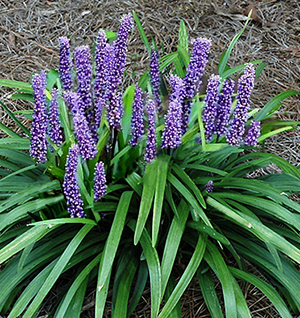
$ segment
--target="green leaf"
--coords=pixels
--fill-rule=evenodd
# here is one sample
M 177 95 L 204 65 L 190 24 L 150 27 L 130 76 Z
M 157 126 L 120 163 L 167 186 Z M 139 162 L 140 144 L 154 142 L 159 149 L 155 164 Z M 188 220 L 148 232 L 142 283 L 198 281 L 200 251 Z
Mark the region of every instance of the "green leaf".
M 180 20 L 179 34 L 178 41 L 178 45 L 182 47 L 187 53 L 188 50 L 188 34 L 187 29 L 183 20 Z
M 97 225 L 95 221 L 90 219 L 78 218 L 57 218 L 59 219 L 54 219 L 42 221 L 34 222 L 27 225 L 32 226 L 47 225 L 51 227 L 54 225 L 63 224 L 82 224 Z
M 140 205 L 139 213 L 135 231 L 134 240 L 134 245 L 138 244 L 140 237 L 142 233 L 148 217 L 152 204 L 156 187 L 157 167 L 159 160 L 155 160 L 146 166 L 145 173 L 143 179 L 143 190 Z
M 149 55 L 151 54 L 151 50 L 152 50 L 146 35 L 144 31 L 141 23 L 136 13 L 134 12 L 136 11 L 133 11 L 133 15 L 137 26 L 143 42 L 148 51 Z
M 235 67 L 231 68 L 224 72 L 223 77 L 225 79 L 229 77 L 231 75 L 237 72 L 243 71 L 242 70 L 245 68 L 246 64 L 242 64 Z M 259 70 L 258 75 L 260 74 L 263 69 L 267 64 L 268 63 L 262 63 L 262 60 L 255 60 L 257 61 L 249 62 L 254 65 L 256 64 L 260 64 L 257 68 L 256 70 Z M 258 77 L 257 74 L 256 77 Z
M 47 90 L 51 92 L 52 89 L 59 79 L 59 72 L 57 70 L 53 69 L 51 69 L 47 74 L 47 87 L 46 85 Z
M 72 240 L 63 253 L 56 264 L 44 283 L 39 292 L 33 300 L 23 317 L 26 318 L 32 318 L 35 314 L 42 302 L 58 279 L 61 274 L 71 258 L 76 251 L 78 247 L 85 237 L 90 231 L 94 226 L 90 225 L 84 225 L 81 229 Z M 32 229 L 37 229 L 40 227 L 35 227 Z
M 187 203 L 182 199 L 178 208 L 178 217 L 174 217 L 169 230 L 166 241 L 164 249 L 162 261 L 161 265 L 162 281 L 161 286 L 162 284 L 162 296 L 163 296 L 170 276 L 172 271 L 176 256 L 178 251 L 182 236 L 186 227 L 186 223 L 189 213 L 189 209 Z
M 118 33 L 114 32 L 108 30 L 104 30 L 105 33 L 107 38 L 109 41 L 113 41 L 116 40 L 117 36 L 117 34 Z
M 34 92 L 33 91 L 31 84 L 24 82 L 12 80 L 4 79 L 0 79 L 0 86 L 10 87 L 12 88 L 26 90 Z
M 215 245 L 208 241 L 207 244 L 207 248 L 210 254 L 206 254 L 205 259 L 213 270 L 214 270 L 218 277 L 222 285 L 224 301 L 225 303 L 225 313 L 227 318 L 237 318 L 237 310 L 236 303 L 235 294 L 232 282 L 232 276 L 222 256 L 218 250 Z
M 133 85 L 129 86 L 128 86 L 123 95 L 124 112 L 122 120 L 122 131 L 124 138 L 124 140 L 127 140 L 127 138 L 130 132 L 131 127 L 132 107 L 134 99 L 135 93 L 135 86 Z
M 168 284 L 166 288 L 165 298 L 166 302 L 170 297 L 174 289 L 175 285 L 175 280 L 173 276 L 171 276 L 168 282 Z M 180 299 L 172 311 L 169 315 L 168 318 L 182 318 L 181 304 Z
M 101 267 L 99 266 L 98 278 L 97 285 L 96 293 L 95 312 L 95 318 L 102 317 L 103 317 L 103 314 L 105 306 L 107 296 L 109 287 L 111 272 L 111 268 L 110 270 L 106 280 L 103 288 L 102 289 L 99 283 L 100 277 Z
M 142 196 L 142 189 L 143 191 L 142 183 L 142 179 L 135 171 L 125 178 L 125 179 L 127 182 L 136 193 L 140 196 Z
M 0 129 L 9 136 L 13 138 L 18 138 L 22 139 L 22 137 L 21 137 L 16 133 L 12 130 L 0 122 Z
M 154 201 L 153 208 L 152 234 L 152 241 L 153 247 L 156 246 L 159 231 L 161 220 L 162 210 L 164 199 L 164 195 L 165 191 L 169 165 L 170 157 L 165 155 L 162 155 L 157 158 L 157 168 L 156 185 Z
M 104 286 L 110 273 L 120 241 L 129 207 L 133 193 L 133 191 L 127 191 L 122 193 L 119 202 L 114 218 L 105 246 L 103 253 L 99 270 L 99 275 L 98 288 L 99 292 Z
M 158 254 L 156 250 L 152 245 L 151 238 L 145 228 L 140 237 L 140 243 L 143 249 L 144 254 L 147 262 L 150 278 L 151 296 L 151 318 L 156 318 L 158 314 L 160 305 L 161 297 L 161 271 L 159 259 Z M 127 225 L 134 231 L 135 223 L 132 219 Z
M 22 173 L 28 171 L 33 170 L 37 168 L 37 165 L 33 164 L 35 165 L 28 166 L 18 170 L 12 173 L 11 173 L 5 177 L 0 180 L 0 184 L 5 180 L 14 176 Z
M 292 318 L 292 317 L 285 303 L 276 290 L 269 284 L 263 280 L 254 275 L 232 267 L 229 267 L 229 268 L 233 275 L 239 279 L 245 280 L 255 286 L 263 292 L 269 299 L 273 304 L 279 313 L 281 317 Z
M 158 318 L 167 318 L 172 311 L 175 307 L 178 302 L 194 276 L 201 262 L 204 255 L 206 248 L 207 237 L 205 236 L 199 235 L 198 241 L 193 254 L 188 265 L 185 270 L 176 286 L 159 315 Z
M 11 96 L 11 99 L 16 100 L 24 100 L 32 102 L 34 102 L 33 94 L 20 93 L 16 93 Z M 31 111 L 30 111 L 31 113 L 33 112 Z M 16 113 L 15 111 L 14 113 Z M 31 117 L 32 119 L 32 116 Z
M 199 268 L 197 272 L 199 283 L 203 297 L 204 297 L 205 303 L 211 315 L 211 317 L 217 318 L 221 318 L 225 317 L 223 316 L 221 308 L 216 291 L 215 286 L 210 273 L 208 272 L 210 271 L 206 271 L 202 274 Z
M 292 90 L 287 90 L 287 91 L 280 93 L 269 101 L 254 117 L 254 120 L 259 121 L 260 121 L 264 120 L 273 109 L 275 107 L 285 99 L 291 96 L 298 95 L 300 95 L 300 92 Z
M 218 67 L 219 73 L 219 74 L 223 79 L 228 60 L 230 56 L 232 50 L 237 41 L 244 31 L 250 19 L 252 10 L 249 12 L 248 18 L 244 26 L 241 31 L 237 34 L 235 36 L 232 40 L 230 44 L 220 60 Z
M 30 132 L 16 117 L 8 108 L 5 104 L 0 101 L 0 105 L 1 105 L 12 120 L 24 131 L 24 133 L 28 135 L 29 136 L 30 136 Z M 1 82 L 0 80 L 0 84 L 1 86 Z
M 276 135 L 285 131 L 289 131 L 295 129 L 295 127 L 293 126 L 287 126 L 285 127 L 279 128 L 277 129 L 262 135 L 258 137 L 257 141 L 260 143 L 266 139 L 274 135 Z

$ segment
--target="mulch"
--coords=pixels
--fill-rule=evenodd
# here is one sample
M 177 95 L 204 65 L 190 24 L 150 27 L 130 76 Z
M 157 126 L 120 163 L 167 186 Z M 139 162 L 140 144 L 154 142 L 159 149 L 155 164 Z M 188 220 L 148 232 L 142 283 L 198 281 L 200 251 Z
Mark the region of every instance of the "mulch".
M 22 1 L 0 0 L 0 78 L 29 82 L 32 74 L 58 67 L 59 55 L 59 36 L 70 36 L 72 48 L 81 45 L 92 46 L 100 29 L 117 31 L 122 15 L 134 10 L 140 18 L 149 41 L 152 36 L 158 46 L 164 45 L 166 52 L 171 52 L 177 44 L 180 19 L 184 21 L 188 29 L 189 38 L 206 37 L 212 39 L 212 46 L 209 63 L 205 75 L 216 73 L 217 65 L 221 55 L 228 46 L 232 38 L 243 28 L 248 12 L 252 9 L 252 19 L 232 52 L 229 64 L 233 66 L 260 59 L 269 64 L 256 82 L 251 101 L 252 108 L 261 108 L 274 96 L 289 89 L 299 90 L 300 76 L 300 4 L 298 0 L 279 1 L 275 0 L 245 1 L 217 0 L 213 1 L 205 0 L 148 0 L 126 1 L 104 0 L 96 1 L 66 0 L 52 1 L 26 0 Z M 125 84 L 136 82 L 134 74 L 141 75 L 149 66 L 149 57 L 135 26 L 131 32 L 126 69 L 129 76 Z M 266 150 L 279 155 L 296 165 L 300 163 L 299 149 L 300 141 L 300 133 L 297 129 L 271 138 L 265 144 Z M 193 281 L 182 299 L 184 317 L 209 317 L 196 281 Z M 269 301 L 256 289 L 249 285 L 244 289 L 254 317 L 279 317 Z M 281 109 L 276 112 L 277 118 L 300 121 L 299 104 L 299 97 L 293 96 L 284 101 Z M 0 87 L 0 99 L 13 111 L 33 108 L 30 102 L 10 100 L 12 89 Z M 150 317 L 149 290 L 144 295 L 135 317 Z M 0 120 L 12 128 L 14 124 L 0 107 Z M 82 317 L 91 317 L 91 309 L 83 312 Z M 27 125 L 28 120 L 19 117 Z M 92 302 L 92 293 L 87 301 Z M 42 313 L 39 317 L 48 316 Z

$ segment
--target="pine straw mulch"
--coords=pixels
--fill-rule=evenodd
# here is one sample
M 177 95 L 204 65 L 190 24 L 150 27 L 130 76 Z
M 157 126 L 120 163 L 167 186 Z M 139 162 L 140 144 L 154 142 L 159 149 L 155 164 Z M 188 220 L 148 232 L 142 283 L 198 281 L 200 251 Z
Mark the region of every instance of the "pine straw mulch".
M 247 14 L 251 8 L 253 12 L 251 21 L 232 52 L 230 60 L 230 67 L 258 59 L 266 61 L 268 65 L 256 83 L 251 99 L 252 107 L 261 107 L 277 94 L 288 89 L 299 90 L 300 74 L 300 44 L 300 5 L 298 0 L 279 1 L 275 0 L 247 1 L 211 0 L 146 0 L 128 1 L 104 0 L 98 1 L 88 0 L 84 1 L 78 0 L 51 1 L 27 0 L 22 1 L 0 0 L 0 78 L 4 78 L 29 82 L 32 74 L 44 70 L 48 71 L 52 68 L 58 68 L 59 52 L 58 37 L 63 36 L 70 36 L 73 48 L 82 44 L 92 46 L 100 29 L 117 31 L 121 17 L 125 13 L 135 10 L 141 21 L 149 39 L 153 36 L 158 46 L 163 42 L 167 53 L 176 48 L 180 19 L 183 19 L 188 29 L 190 39 L 198 37 L 209 37 L 213 43 L 206 76 L 216 71 L 218 60 L 234 35 L 241 30 L 245 22 Z M 133 84 L 137 79 L 134 74 L 141 75 L 149 67 L 149 58 L 135 26 L 131 32 L 126 70 L 130 77 L 125 84 Z M 299 148 L 300 134 L 298 129 L 269 139 L 266 144 L 267 151 L 280 155 L 294 164 L 300 164 Z M 182 298 L 183 308 L 183 317 L 209 317 L 196 281 L 194 280 Z M 279 317 L 270 302 L 261 293 L 250 285 L 246 285 L 247 302 L 251 305 L 252 317 Z M 292 97 L 284 101 L 282 108 L 276 113 L 279 118 L 299 120 L 299 98 Z M 30 103 L 23 101 L 16 101 L 9 99 L 13 90 L 0 87 L 0 99 L 13 111 L 33 108 Z M 146 290 L 135 317 L 149 317 L 150 308 L 149 299 L 149 290 Z M 82 317 L 92 317 L 92 311 L 88 309 L 93 300 L 93 292 L 86 301 Z M 0 107 L 0 121 L 14 128 L 14 125 Z M 29 124 L 23 117 L 19 117 L 25 124 Z M 109 318 L 109 310 L 105 316 Z

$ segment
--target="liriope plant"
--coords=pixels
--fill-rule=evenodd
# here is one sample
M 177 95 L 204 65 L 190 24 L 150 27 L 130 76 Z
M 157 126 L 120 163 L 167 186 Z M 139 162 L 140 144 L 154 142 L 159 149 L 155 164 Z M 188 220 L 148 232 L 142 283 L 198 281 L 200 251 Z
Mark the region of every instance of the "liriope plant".
M 93 57 L 87 46 L 77 47 L 72 53 L 69 38 L 60 38 L 60 69 L 34 75 L 31 84 L 3 79 L 0 84 L 18 89 L 14 97 L 34 101 L 34 110 L 22 113 L 33 120 L 30 131 L 1 101 L 2 106 L 21 131 L 17 133 L 0 123 L 0 128 L 9 136 L 0 140 L 0 265 L 0 313 L 6 317 L 37 317 L 52 288 L 65 276 L 69 280 L 49 309 L 52 317 L 79 317 L 87 291 L 93 288 L 95 297 L 95 317 L 104 317 L 108 292 L 111 291 L 111 317 L 130 317 L 136 308 L 149 281 L 151 292 L 151 317 L 182 317 L 180 299 L 193 278 L 197 277 L 207 307 L 212 317 L 252 317 L 239 281 L 246 281 L 260 289 L 284 318 L 300 313 L 300 275 L 297 267 L 300 262 L 300 205 L 289 198 L 289 194 L 300 192 L 300 173 L 298 169 L 278 156 L 263 152 L 259 146 L 267 137 L 296 126 L 297 122 L 280 122 L 282 127 L 276 130 L 279 120 L 269 120 L 283 99 L 300 93 L 293 91 L 282 92 L 261 109 L 250 110 L 249 102 L 256 78 L 266 65 L 261 60 L 231 68 L 227 64 L 232 49 L 244 29 L 232 41 L 220 59 L 219 74 L 211 74 L 204 94 L 199 93 L 211 45 L 209 40 L 201 38 L 192 41 L 192 51 L 189 55 L 187 30 L 181 21 L 177 51 L 160 57 L 150 44 L 135 13 L 134 18 L 150 57 L 150 66 L 137 83 L 122 90 L 121 80 L 125 66 L 128 35 L 132 26 L 132 15 L 124 15 L 118 34 L 99 31 Z M 271 164 L 278 166 L 280 173 L 253 176 L 252 172 Z M 176 263 L 186 264 L 176 284 Z M 218 295 L 214 287 L 215 279 L 222 285 L 222 295 Z M 166 96 L 169 102 L 166 110 L 161 103 Z M 219 304 L 222 296 L 224 307 Z

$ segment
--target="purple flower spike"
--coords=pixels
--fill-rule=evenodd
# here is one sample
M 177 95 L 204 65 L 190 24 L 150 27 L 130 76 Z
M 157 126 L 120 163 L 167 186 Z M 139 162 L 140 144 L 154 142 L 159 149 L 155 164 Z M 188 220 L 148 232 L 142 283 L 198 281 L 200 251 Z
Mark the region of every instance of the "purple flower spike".
M 211 76 L 208 82 L 207 89 L 207 94 L 205 100 L 205 105 L 203 113 L 203 120 L 205 123 L 205 132 L 207 140 L 210 140 L 212 136 L 215 121 L 217 113 L 217 104 L 219 96 L 218 88 L 220 84 L 220 77 L 216 75 L 211 75 Z
M 77 76 L 78 84 L 77 93 L 80 99 L 80 107 L 83 111 L 90 108 L 92 104 L 91 90 L 91 86 L 92 66 L 90 60 L 90 49 L 86 46 L 77 47 L 74 51 L 74 54 L 77 72 Z
M 94 201 L 100 201 L 102 197 L 106 194 L 106 187 L 107 189 L 106 180 L 105 171 L 103 162 L 98 162 L 100 163 L 96 163 L 95 169 L 94 180 Z
M 79 97 L 77 93 L 73 92 L 63 92 L 63 97 L 66 103 L 69 104 L 69 109 L 72 115 L 75 115 L 76 113 L 79 109 L 80 105 L 79 101 Z
M 212 193 L 213 191 L 213 189 L 214 185 L 212 180 L 210 180 L 210 182 L 209 180 L 205 186 L 205 188 L 208 193 Z
M 40 75 L 35 75 L 32 81 L 32 85 L 34 92 L 34 106 L 32 126 L 31 131 L 30 150 L 30 154 L 33 159 L 36 159 L 37 163 L 44 163 L 47 159 L 47 144 L 46 140 L 47 128 L 47 121 L 45 101 L 46 101 L 45 91 L 46 83 L 46 77 L 45 72 L 42 71 Z
M 247 119 L 247 114 L 249 107 L 249 101 L 252 90 L 254 85 L 255 73 L 254 68 L 252 64 L 247 64 L 245 68 L 244 73 L 240 78 L 238 82 L 237 107 L 236 107 L 232 124 L 229 132 L 227 136 L 227 142 L 231 145 L 237 146 L 240 145 L 245 129 L 245 123 Z
M 173 91 L 170 97 L 169 104 L 168 112 L 165 118 L 165 126 L 162 137 L 162 148 L 166 148 L 169 147 L 174 149 L 178 147 L 181 143 L 182 133 L 182 104 L 184 93 L 184 83 L 182 79 L 175 75 L 170 76 L 170 83 Z
M 98 35 L 96 46 L 96 54 L 95 58 L 96 68 L 96 72 L 94 86 L 94 91 L 96 96 L 99 96 L 104 94 L 105 86 L 106 82 L 105 75 L 105 66 L 104 62 L 106 51 L 107 44 L 107 40 L 105 32 L 101 29 Z
M 52 99 L 50 104 L 49 113 L 49 135 L 50 139 L 58 146 L 61 146 L 62 142 L 62 134 L 60 122 L 59 118 L 58 103 L 58 90 L 53 88 L 52 93 Z
M 101 123 L 103 110 L 105 108 L 106 104 L 106 103 L 105 99 L 101 96 L 99 96 L 96 101 L 95 106 L 95 120 L 97 129 L 98 129 Z
M 123 74 L 125 66 L 126 60 L 127 45 L 128 39 L 128 35 L 132 25 L 132 17 L 129 13 L 122 18 L 120 27 L 118 31 L 118 35 L 116 40 L 114 43 L 114 50 L 115 56 L 114 61 L 115 65 L 114 67 L 116 76 L 119 80 L 118 85 L 121 81 L 121 78 Z
M 185 88 L 185 99 L 192 99 L 197 91 L 198 91 L 202 82 L 202 77 L 206 66 L 208 61 L 209 52 L 210 50 L 211 44 L 210 40 L 203 38 L 199 38 L 192 41 L 193 47 L 190 62 L 188 66 L 187 73 L 184 78 Z M 186 101 L 183 105 L 183 110 L 182 125 L 183 133 L 185 133 L 187 129 L 191 107 L 191 101 Z
M 72 89 L 73 85 L 72 77 L 71 75 L 73 64 L 70 52 L 70 42 L 68 38 L 66 37 L 61 37 L 60 39 L 59 37 L 60 47 L 60 68 L 59 66 L 60 79 L 62 83 L 63 89 L 66 90 L 70 91 Z
M 77 177 L 77 172 L 79 157 L 79 150 L 78 145 L 74 145 L 69 149 L 69 153 L 68 155 L 66 165 L 66 170 L 64 178 L 63 187 L 64 194 L 66 198 L 67 205 L 68 205 L 67 209 L 70 214 L 71 218 L 77 217 L 81 217 L 81 218 L 85 217 L 83 206 L 83 201 L 81 197 Z
M 244 142 L 245 145 L 254 146 L 256 146 L 258 142 L 258 140 L 257 140 L 260 135 L 260 122 L 253 120 L 251 124 Z
M 157 51 L 153 51 L 151 52 L 150 67 L 150 80 L 152 87 L 154 98 L 157 104 L 157 108 L 159 112 L 160 111 L 162 110 L 161 101 L 159 94 L 160 81 L 159 66 L 159 60 L 158 53 Z
M 130 146 L 132 147 L 137 146 L 140 139 L 144 133 L 143 112 L 144 112 L 144 102 L 142 96 L 142 89 L 138 86 L 136 86 L 134 104 L 133 102 L 132 115 L 131 132 L 132 136 L 131 140 L 129 142 Z
M 232 96 L 234 89 L 234 81 L 230 80 L 225 80 L 224 82 L 223 91 L 223 95 L 220 95 L 219 98 L 218 102 L 216 119 L 215 120 L 214 133 L 220 135 L 218 136 L 226 135 L 228 130 L 229 117 L 230 117 L 232 101 Z
M 79 144 L 79 148 L 80 154 L 82 158 L 84 161 L 88 159 L 93 159 L 97 153 L 95 140 L 94 140 L 86 118 L 82 111 L 77 111 L 73 119 L 74 125 L 74 131 Z
M 112 97 L 108 106 L 107 107 L 107 119 L 111 129 L 115 129 L 120 130 L 121 128 L 121 121 L 123 114 L 123 106 L 122 95 L 123 94 L 119 93 L 117 94 L 112 96 Z
M 114 62 L 114 55 L 115 55 L 113 46 L 112 45 L 108 45 L 105 49 L 104 60 L 105 69 L 104 70 L 104 76 L 106 83 L 106 91 L 105 96 L 106 100 L 110 100 L 115 93 L 116 95 L 117 87 L 120 81 L 120 77 L 116 74 L 114 67 L 115 67 Z
M 148 103 L 147 107 L 148 119 L 148 126 L 147 141 L 146 150 L 144 158 L 146 163 L 148 163 L 155 159 L 157 155 L 156 140 L 156 103 L 152 100 L 151 99 Z

